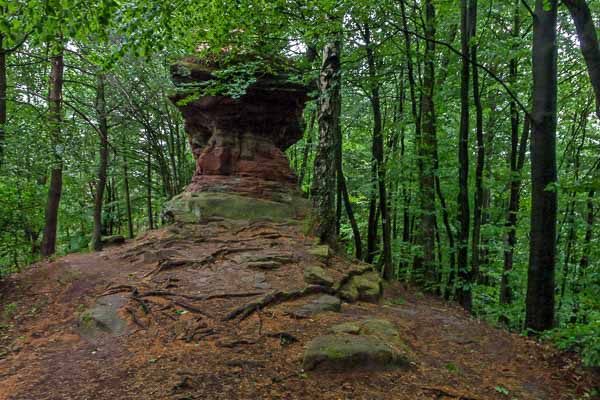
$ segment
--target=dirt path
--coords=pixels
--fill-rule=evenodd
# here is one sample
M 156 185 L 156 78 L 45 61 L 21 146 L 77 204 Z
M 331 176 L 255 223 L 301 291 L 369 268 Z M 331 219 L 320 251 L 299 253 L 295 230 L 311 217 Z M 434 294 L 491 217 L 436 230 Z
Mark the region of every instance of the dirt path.
M 42 263 L 2 282 L 0 304 L 4 305 L 0 330 L 0 399 L 179 399 L 520 399 L 552 400 L 587 399 L 585 392 L 598 383 L 592 374 L 583 370 L 576 360 L 536 342 L 494 328 L 469 317 L 461 309 L 399 285 L 386 288 L 386 296 L 379 305 L 366 303 L 343 304 L 341 313 L 327 312 L 304 320 L 291 317 L 288 310 L 311 299 L 307 297 L 267 307 L 245 319 L 222 320 L 228 312 L 272 291 L 303 288 L 303 266 L 322 263 L 337 280 L 351 268 L 352 261 L 337 256 L 326 261 L 309 253 L 315 242 L 294 225 L 262 223 L 246 224 L 218 220 L 195 226 L 174 226 L 99 253 L 71 255 L 50 263 Z M 334 324 L 368 317 L 384 318 L 396 323 L 413 361 L 410 369 L 380 372 L 306 373 L 300 369 L 305 344 Z M 126 334 L 84 339 L 79 335 L 82 316 L 99 295 L 113 293 L 127 297 L 127 303 L 118 314 L 128 321 Z M 240 297 L 207 298 L 226 294 Z

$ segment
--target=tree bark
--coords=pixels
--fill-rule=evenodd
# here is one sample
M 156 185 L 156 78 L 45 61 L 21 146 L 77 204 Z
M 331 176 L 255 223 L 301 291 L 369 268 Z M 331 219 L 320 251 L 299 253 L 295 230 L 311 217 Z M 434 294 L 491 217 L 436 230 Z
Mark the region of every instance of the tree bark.
M 313 136 L 313 130 L 315 122 L 316 116 L 316 111 L 311 112 L 309 120 L 310 120 L 307 135 L 308 136 L 303 150 L 302 164 L 300 169 L 300 173 L 298 181 L 298 185 L 299 189 L 302 189 L 302 185 L 304 181 L 305 176 L 308 165 L 308 160 L 311 148 L 312 148 Z
M 458 220 L 459 224 L 457 261 L 458 265 L 458 275 L 457 299 L 464 309 L 470 311 L 472 307 L 472 297 L 471 290 L 472 274 L 469 268 L 468 259 L 468 245 L 470 225 L 469 197 L 468 190 L 469 158 L 469 95 L 470 53 L 469 44 L 471 33 L 467 0 L 461 0 L 461 45 L 463 57 L 462 61 L 461 84 L 461 112 L 459 134 L 458 156 L 459 164 Z
M 98 121 L 98 128 L 100 139 L 98 178 L 96 188 L 94 203 L 94 226 L 92 238 L 92 245 L 94 250 L 98 251 L 102 249 L 102 214 L 104 194 L 107 180 L 108 158 L 108 130 L 107 115 L 105 95 L 105 76 L 100 72 L 97 77 L 96 110 Z
M 520 195 L 522 180 L 521 171 L 524 164 L 530 125 L 530 121 L 526 118 L 524 123 L 522 139 L 519 142 L 519 112 L 515 101 L 510 101 L 511 139 L 510 166 L 511 173 L 509 202 L 505 226 L 505 244 L 503 270 L 500 287 L 500 296 L 499 300 L 501 305 L 508 305 L 512 303 L 513 297 L 510 279 L 510 274 L 513 268 L 514 251 L 516 243 L 516 228 L 519 209 Z M 520 29 L 521 23 L 520 14 L 521 0 L 514 0 L 514 7 L 513 24 L 511 36 L 515 39 L 520 36 Z M 509 76 L 510 82 L 513 87 L 516 85 L 518 77 L 518 61 L 516 57 L 512 57 L 509 61 Z M 500 321 L 506 325 L 510 322 L 507 315 L 500 316 Z M 516 44 L 513 48 L 513 55 L 516 50 Z
M 484 194 L 483 193 L 483 175 L 485 164 L 485 146 L 483 132 L 483 109 L 481 100 L 479 78 L 479 68 L 475 65 L 477 62 L 477 45 L 472 45 L 471 49 L 472 73 L 473 95 L 476 113 L 476 144 L 477 152 L 475 176 L 475 189 L 473 209 L 473 220 L 471 273 L 474 281 L 483 282 L 483 277 L 480 268 L 481 260 L 480 256 L 481 248 L 481 236 L 482 214 Z M 476 37 L 477 21 L 477 0 L 469 0 L 469 12 L 470 38 Z
M 0 169 L 3 165 L 5 156 L 5 142 L 6 136 L 5 131 L 5 127 L 7 120 L 7 76 L 6 53 L 3 43 L 4 39 L 4 35 L 0 33 Z
M 147 210 L 149 229 L 154 229 L 154 222 L 152 200 L 152 154 L 149 148 L 148 150 L 146 164 L 146 175 L 147 183 L 146 181 L 147 189 Z
M 62 37 L 58 39 L 56 52 L 51 58 L 51 68 L 49 82 L 49 90 L 48 101 L 49 105 L 48 116 L 48 126 L 52 148 L 51 171 L 51 176 L 45 212 L 45 223 L 43 237 L 41 247 L 41 254 L 46 257 L 50 256 L 56 252 L 57 229 L 58 221 L 58 214 L 62 190 L 62 173 L 63 163 L 62 154 L 64 150 L 61 138 L 62 112 L 62 98 L 63 78 L 64 70 Z
M 318 109 L 319 136 L 316 154 L 314 162 L 314 177 L 311 190 L 313 205 L 315 212 L 315 234 L 324 243 L 334 247 L 336 243 L 335 224 L 335 192 L 336 188 L 335 181 L 336 177 L 335 160 L 335 143 L 341 109 L 340 98 L 341 80 L 340 57 L 340 42 L 338 38 L 325 45 L 323 51 L 323 60 L 319 80 L 320 95 Z
M 368 67 L 371 92 L 370 99 L 374 118 L 372 148 L 373 160 L 376 172 L 376 184 L 378 187 L 379 206 L 381 214 L 383 245 L 383 277 L 387 280 L 392 280 L 394 273 L 391 246 L 391 220 L 387 201 L 386 174 L 386 167 L 384 161 L 384 146 L 380 94 L 379 85 L 377 81 L 377 70 L 374 53 L 371 44 L 371 35 L 369 25 L 365 23 L 364 30 L 364 36 Z
M 128 226 L 128 237 L 133 240 L 134 236 L 134 232 L 133 223 L 131 202 L 130 193 L 128 171 L 128 163 L 125 146 L 123 146 L 123 152 L 122 150 L 123 158 L 123 169 L 124 191 L 125 197 L 127 218 Z
M 595 93 L 596 105 L 596 115 L 600 119 L 600 44 L 597 36 L 597 32 L 591 12 L 588 5 L 585 0 L 562 0 L 569 10 L 576 27 L 582 53 L 586 63 L 590 80 Z
M 425 45 L 423 81 L 422 85 L 420 118 L 421 122 L 421 137 L 417 140 L 419 157 L 422 161 L 422 166 L 419 170 L 419 192 L 420 212 L 419 243 L 422 247 L 423 253 L 422 257 L 415 257 L 415 270 L 422 273 L 424 283 L 430 287 L 437 284 L 436 279 L 435 238 L 435 199 L 436 153 L 437 143 L 435 123 L 434 100 L 435 72 L 434 68 L 435 56 L 435 9 L 432 0 L 427 0 L 423 3 L 425 18 L 425 35 L 427 39 Z
M 531 154 L 532 193 L 530 247 L 525 327 L 535 331 L 541 331 L 552 328 L 554 324 L 556 231 L 557 201 L 557 194 L 555 185 L 557 181 L 556 160 L 557 94 L 557 0 L 536 0 L 535 16 L 533 26 L 533 100 Z

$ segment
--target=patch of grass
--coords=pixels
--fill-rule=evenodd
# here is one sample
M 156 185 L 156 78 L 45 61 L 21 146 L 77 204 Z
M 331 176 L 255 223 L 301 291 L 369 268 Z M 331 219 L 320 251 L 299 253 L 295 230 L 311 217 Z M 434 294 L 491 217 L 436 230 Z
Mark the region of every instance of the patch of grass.
M 392 299 L 388 302 L 391 304 L 396 305 L 403 305 L 407 302 L 401 297 L 397 297 L 397 298 Z
M 18 310 L 18 304 L 15 302 L 7 304 L 4 308 L 3 315 L 5 319 L 9 320 L 13 319 L 16 315 Z
M 452 363 L 449 363 L 445 365 L 446 370 L 447 370 L 452 373 L 456 373 L 455 374 L 460 372 L 460 370 L 456 365 Z

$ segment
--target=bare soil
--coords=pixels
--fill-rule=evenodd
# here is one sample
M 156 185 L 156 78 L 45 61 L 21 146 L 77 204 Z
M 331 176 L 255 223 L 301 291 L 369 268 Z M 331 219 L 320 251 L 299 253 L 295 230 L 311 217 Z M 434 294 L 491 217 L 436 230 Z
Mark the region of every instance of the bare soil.
M 598 376 L 583 368 L 574 355 L 561 353 L 549 345 L 501 330 L 468 316 L 461 308 L 397 283 L 387 287 L 381 304 L 343 304 L 341 313 L 326 312 L 307 319 L 294 319 L 287 311 L 310 300 L 310 296 L 267 306 L 244 318 L 223 319 L 231 311 L 274 291 L 287 291 L 304 288 L 303 267 L 321 264 L 338 280 L 354 266 L 351 259 L 336 255 L 325 262 L 307 251 L 315 245 L 314 238 L 303 236 L 301 227 L 283 224 L 222 221 L 158 229 L 125 244 L 94 253 L 69 255 L 51 262 L 41 262 L 24 272 L 0 281 L 0 399 L 27 400 L 208 399 L 472 399 L 566 400 L 590 398 L 586 393 L 598 383 Z M 413 361 L 411 368 L 401 370 L 333 373 L 302 372 L 301 363 L 305 345 L 332 325 L 369 317 L 386 318 L 397 325 Z M 81 338 L 78 327 L 81 316 L 99 296 L 116 293 L 129 297 L 127 305 L 118 312 L 129 322 L 126 335 L 106 335 L 93 340 Z M 279 268 L 260 270 L 255 260 L 277 260 Z

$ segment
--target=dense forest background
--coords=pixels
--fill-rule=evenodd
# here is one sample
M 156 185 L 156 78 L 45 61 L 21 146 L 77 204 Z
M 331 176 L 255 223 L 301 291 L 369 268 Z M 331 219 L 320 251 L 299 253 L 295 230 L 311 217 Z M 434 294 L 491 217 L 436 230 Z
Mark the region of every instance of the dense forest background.
M 530 113 L 533 101 L 532 48 L 535 15 L 533 0 L 462 0 L 344 1 L 205 1 L 180 0 L 175 2 L 58 0 L 0 1 L 0 274 L 13 273 L 43 257 L 100 248 L 99 237 L 120 234 L 130 238 L 161 225 L 161 205 L 187 186 L 195 166 L 180 114 L 167 98 L 173 87 L 168 71 L 173 60 L 195 52 L 200 57 L 214 57 L 225 49 L 237 56 L 253 55 L 223 72 L 232 76 L 225 91 L 238 97 L 271 55 L 284 55 L 297 61 L 296 77 L 313 87 L 314 98 L 305 111 L 305 138 L 287 151 L 301 188 L 309 196 L 314 181 L 323 178 L 313 167 L 319 144 L 318 80 L 327 53 L 340 61 L 331 70 L 341 95 L 340 132 L 331 152 L 338 154 L 334 175 L 336 233 L 347 252 L 382 267 L 388 278 L 413 282 L 425 290 L 460 302 L 477 316 L 520 332 L 524 329 L 531 232 Z M 600 115 L 573 19 L 575 7 L 584 5 L 599 24 L 600 2 L 566 1 L 558 7 L 557 181 L 544 189 L 558 194 L 555 270 L 555 328 L 546 334 L 562 347 L 581 351 L 587 364 L 600 365 L 600 250 L 597 225 L 599 176 Z M 55 247 L 51 244 L 52 207 L 57 210 Z

